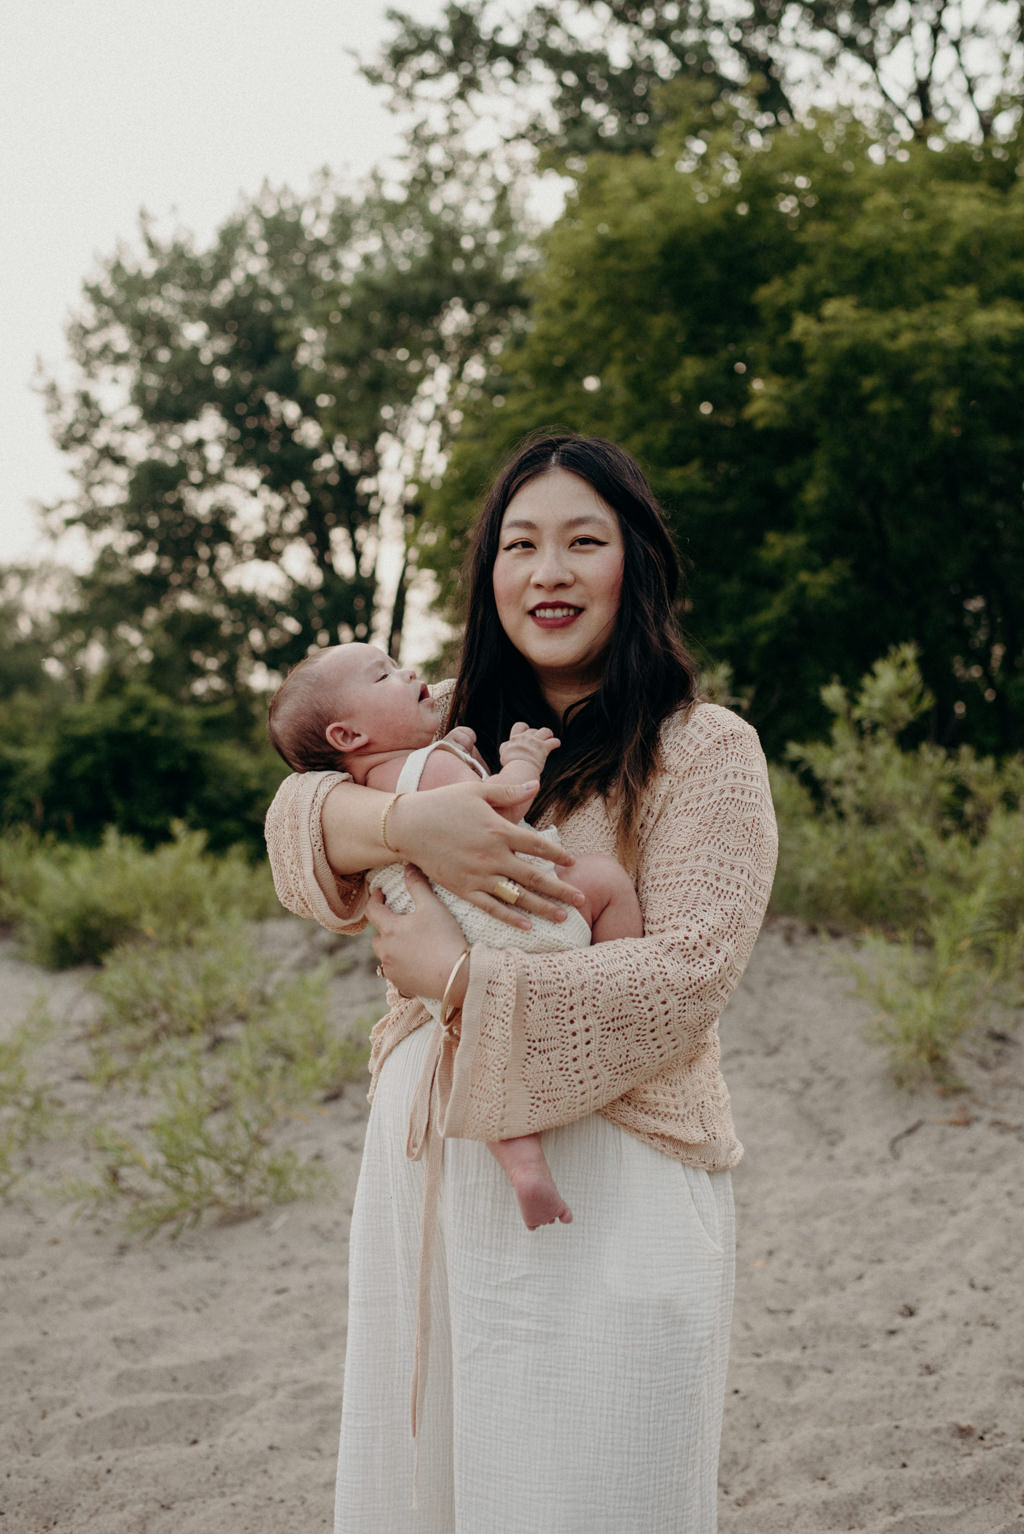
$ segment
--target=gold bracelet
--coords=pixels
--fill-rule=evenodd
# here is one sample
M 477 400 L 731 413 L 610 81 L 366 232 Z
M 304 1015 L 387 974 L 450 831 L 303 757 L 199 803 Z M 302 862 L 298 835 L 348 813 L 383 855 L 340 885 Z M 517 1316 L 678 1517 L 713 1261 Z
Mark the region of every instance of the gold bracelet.
M 467 946 L 462 952 L 455 962 L 449 976 L 441 999 L 440 1020 L 442 1030 L 447 1034 L 458 1039 L 461 1031 L 460 1026 L 452 1022 L 452 1016 L 462 1008 L 450 1008 L 450 998 L 452 989 L 463 967 L 470 955 L 470 950 Z
M 380 837 L 385 848 L 397 857 L 401 857 L 399 851 L 388 839 L 387 830 L 388 818 L 396 802 L 404 794 L 396 792 L 389 799 L 382 812 L 380 824 Z

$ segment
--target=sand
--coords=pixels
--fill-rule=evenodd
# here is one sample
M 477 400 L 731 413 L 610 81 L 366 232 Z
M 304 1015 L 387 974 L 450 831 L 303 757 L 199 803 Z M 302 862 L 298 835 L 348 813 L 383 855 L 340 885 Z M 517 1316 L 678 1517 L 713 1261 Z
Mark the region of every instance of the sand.
M 829 943 L 777 922 L 765 932 L 723 1024 L 724 1060 L 746 1156 L 734 1176 L 739 1216 L 738 1289 L 721 1467 L 720 1534 L 948 1534 L 1003 1534 L 1024 1529 L 1024 1332 L 1019 1303 L 1024 1242 L 1021 1145 L 1024 1138 L 1024 1047 L 1019 1036 L 982 1039 L 960 1063 L 969 1089 L 956 1097 L 895 1089 L 882 1052 L 866 1035 L 870 1015 Z M 128 1237 L 109 1214 L 76 1219 L 69 1205 L 32 1189 L 81 1168 L 80 1136 L 72 1132 L 38 1150 L 32 1175 L 0 1211 L 0 1534 L 82 1531 L 98 1534 L 305 1534 L 328 1529 L 344 1350 L 346 1237 L 366 1111 L 359 1086 L 294 1128 L 303 1151 L 322 1156 L 334 1180 L 334 1192 L 233 1224 L 210 1223 L 177 1239 Z M 84 973 L 48 976 L 20 961 L 9 942 L 0 947 L 0 1030 L 10 1027 L 41 994 L 63 1027 L 48 1057 L 53 1084 L 71 1114 L 84 1103 L 82 1026 L 90 1005 Z M 335 993 L 342 1025 L 374 1008 L 378 986 L 364 948 Z M 276 925 L 277 936 L 299 943 L 306 928 Z

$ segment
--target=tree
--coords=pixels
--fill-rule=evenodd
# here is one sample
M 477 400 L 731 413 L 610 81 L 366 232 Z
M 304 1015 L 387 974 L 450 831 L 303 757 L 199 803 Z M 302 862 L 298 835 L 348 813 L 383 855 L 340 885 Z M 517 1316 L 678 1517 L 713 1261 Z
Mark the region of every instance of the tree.
M 0 566 L 0 709 L 31 700 L 47 710 L 68 686 L 55 669 L 47 667 L 55 639 L 54 608 L 66 598 L 67 576 L 65 572 L 44 565 L 34 566 L 9 564 Z
M 266 740 L 261 707 L 255 698 L 217 705 L 174 700 L 135 679 L 94 675 L 60 666 L 54 659 L 61 596 L 69 576 L 58 569 L 9 566 L 0 569 L 0 828 L 17 827 L 79 841 L 96 841 L 110 824 L 152 845 L 169 837 L 179 822 L 204 831 L 215 850 L 241 843 L 261 855 L 265 807 L 285 770 Z
M 97 640 L 108 673 L 139 678 L 174 698 L 238 699 L 262 668 L 277 673 L 319 643 L 368 635 L 382 623 L 397 648 L 404 587 L 389 614 L 380 612 L 379 555 L 387 523 L 401 542 L 404 517 L 414 553 L 417 484 L 443 446 L 445 393 L 514 314 L 518 296 L 517 235 L 507 196 L 484 197 L 479 184 L 441 190 L 422 177 L 397 194 L 374 184 L 357 200 L 324 181 L 308 199 L 266 189 L 221 226 L 207 249 L 183 233 L 162 239 L 144 218 L 139 251 L 121 250 L 85 288 L 85 305 L 68 332 L 76 378 L 73 387 L 47 386 L 56 442 L 69 457 L 78 490 L 50 512 L 56 526 L 84 530 L 95 558 L 63 620 L 63 652 L 80 657 Z
M 33 815 L 25 817 L 35 830 L 54 833 L 66 840 L 97 842 L 106 827 L 113 826 L 151 847 L 170 838 L 179 823 L 204 832 L 213 851 L 241 844 L 258 855 L 263 855 L 263 820 L 267 804 L 283 775 L 283 767 L 265 742 L 242 738 L 217 740 L 209 712 L 172 700 L 135 680 L 113 692 L 103 693 L 64 710 L 51 726 L 44 756 L 35 771 Z
M 503 450 L 527 430 L 553 420 L 613 438 L 638 455 L 669 504 L 692 567 L 692 627 L 711 657 L 728 662 L 771 751 L 811 734 L 824 722 L 817 694 L 834 675 L 851 685 L 891 645 L 912 640 L 936 703 L 930 725 L 937 738 L 1004 750 L 1020 745 L 1024 681 L 1024 442 L 1019 429 L 1019 380 L 1024 366 L 1024 191 L 1008 150 L 914 145 L 879 163 L 862 131 L 848 121 L 779 131 L 759 146 L 747 143 L 742 124 L 726 124 L 700 154 L 684 117 L 662 135 L 660 156 L 594 156 L 546 246 L 544 265 L 534 281 L 531 328 L 474 396 L 434 515 L 446 526 L 433 556 L 444 569 L 460 554 L 469 507 Z
M 441 110 L 450 128 L 496 111 L 506 138 L 522 137 L 557 161 L 595 151 L 655 151 L 660 130 L 672 116 L 661 89 L 666 81 L 699 82 L 707 98 L 743 111 L 753 131 L 795 120 L 814 107 L 854 106 L 877 133 L 924 137 L 936 131 L 986 141 L 1018 120 L 1024 71 L 1024 37 L 1019 8 L 1007 0 L 750 0 L 738 6 L 714 7 L 705 0 L 573 0 L 567 4 L 498 5 L 497 0 L 450 0 L 440 24 L 424 23 L 400 12 L 392 13 L 396 31 L 379 60 L 365 69 L 368 79 L 391 90 L 396 106 L 417 107 L 433 118 Z
M 60 596 L 62 580 L 56 571 L 9 565 L 0 568 L 0 824 L 31 819 L 38 805 L 38 784 L 47 759 L 48 733 L 57 714 L 75 698 L 75 676 L 62 675 L 51 661 L 56 626 L 51 609 Z

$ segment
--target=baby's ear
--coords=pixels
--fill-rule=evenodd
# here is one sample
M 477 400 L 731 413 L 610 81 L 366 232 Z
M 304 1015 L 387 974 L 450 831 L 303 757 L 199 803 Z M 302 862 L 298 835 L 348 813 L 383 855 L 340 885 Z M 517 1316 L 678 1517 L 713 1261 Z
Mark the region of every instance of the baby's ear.
M 344 753 L 348 753 L 359 749 L 367 743 L 369 738 L 365 733 L 355 730 L 341 721 L 332 721 L 325 729 L 325 737 L 328 743 L 336 750 Z

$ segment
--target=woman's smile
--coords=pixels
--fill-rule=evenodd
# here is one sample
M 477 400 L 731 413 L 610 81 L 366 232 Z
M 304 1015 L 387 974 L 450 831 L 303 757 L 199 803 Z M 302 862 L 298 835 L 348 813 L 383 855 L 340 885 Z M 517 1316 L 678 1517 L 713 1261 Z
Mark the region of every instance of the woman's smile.
M 530 615 L 541 627 L 551 628 L 568 626 L 584 611 L 578 607 L 561 605 L 556 606 L 541 605 L 531 610 Z

